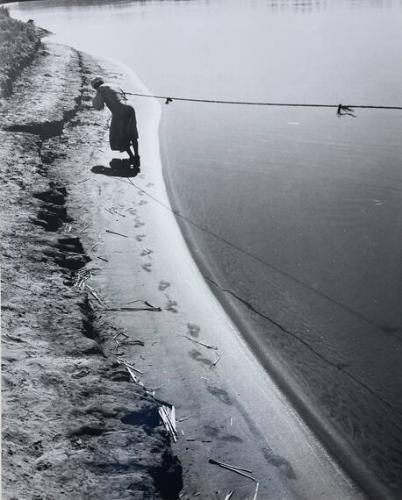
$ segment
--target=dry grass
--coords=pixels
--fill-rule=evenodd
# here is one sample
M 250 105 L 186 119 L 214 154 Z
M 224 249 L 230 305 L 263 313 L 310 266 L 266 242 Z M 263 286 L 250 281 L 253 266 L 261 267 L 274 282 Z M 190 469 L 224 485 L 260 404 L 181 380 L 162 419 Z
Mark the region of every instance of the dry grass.
M 4 7 L 0 7 L 0 96 L 10 95 L 12 88 L 12 83 L 25 66 L 29 64 L 40 45 L 41 36 L 44 34 L 31 23 L 25 23 L 10 17 L 8 10 Z

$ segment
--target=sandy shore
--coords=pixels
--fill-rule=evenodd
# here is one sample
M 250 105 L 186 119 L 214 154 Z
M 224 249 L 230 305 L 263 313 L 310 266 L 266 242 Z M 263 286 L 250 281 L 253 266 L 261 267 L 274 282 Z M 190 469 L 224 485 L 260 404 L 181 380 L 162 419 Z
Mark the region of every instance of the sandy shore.
M 358 499 L 363 497 L 320 444 L 263 369 L 203 279 L 186 246 L 170 206 L 163 179 L 159 152 L 158 131 L 161 109 L 158 101 L 134 100 L 139 125 L 142 172 L 137 176 L 121 170 L 118 157 L 109 151 L 107 138 L 108 112 L 98 114 L 91 109 L 88 80 L 98 72 L 128 90 L 143 90 L 142 84 L 130 70 L 110 61 L 99 62 L 65 47 L 50 44 L 23 76 L 14 96 L 5 102 L 6 114 L 2 124 L 3 156 L 7 165 L 1 182 L 10 196 L 3 202 L 5 255 L 3 270 L 3 368 L 5 379 L 3 387 L 3 490 L 4 498 L 28 498 L 31 493 L 46 498 L 177 498 L 181 489 L 181 498 L 223 498 L 232 490 L 238 498 L 252 498 L 259 483 L 259 498 Z M 160 424 L 157 412 L 162 400 L 176 407 L 178 441 L 174 445 Z M 250 470 L 252 478 L 243 477 L 209 462 L 210 458 Z M 135 368 L 135 382 L 119 361 L 125 361 Z

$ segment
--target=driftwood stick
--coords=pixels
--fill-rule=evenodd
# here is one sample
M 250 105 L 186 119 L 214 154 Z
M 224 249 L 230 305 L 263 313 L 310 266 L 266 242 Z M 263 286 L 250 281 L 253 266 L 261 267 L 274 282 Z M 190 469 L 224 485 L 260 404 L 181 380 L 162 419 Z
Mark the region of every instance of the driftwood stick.
M 76 183 L 74 184 L 77 185 L 82 184 L 88 181 L 89 179 L 90 178 L 86 178 L 83 180 L 79 181 Z
M 217 353 L 217 357 L 213 364 L 214 367 L 217 365 L 221 358 L 220 354 L 217 352 L 216 355 Z
M 159 408 L 159 414 L 167 430 L 171 435 L 175 443 L 176 441 L 177 443 L 177 434 L 175 418 L 175 410 L 174 406 L 170 407 L 163 405 Z
M 130 301 L 124 304 L 127 304 L 125 305 L 132 304 L 140 302 L 147 306 L 148 307 L 152 309 L 162 309 L 159 307 L 157 307 L 153 305 L 149 302 L 145 300 L 139 299 L 134 300 Z
M 134 371 L 140 374 L 142 374 L 144 373 L 140 370 L 136 368 L 131 364 L 129 363 L 124 360 L 118 360 L 119 363 L 124 365 Z
M 251 473 L 252 471 L 227 464 L 211 459 L 209 459 L 209 463 L 220 466 L 221 467 L 231 471 L 256 482 L 256 479 L 252 476 L 248 474 L 244 473 L 246 472 L 250 472 Z
M 194 339 L 186 335 L 184 335 L 184 337 L 191 341 L 195 343 L 203 346 L 207 348 L 207 349 L 218 350 L 218 347 L 210 345 L 200 341 Z
M 254 493 L 253 500 L 257 500 L 258 493 L 259 487 L 259 482 L 256 482 L 255 492 Z
M 100 298 L 96 292 L 90 285 L 86 284 L 85 285 L 85 286 L 90 292 L 93 297 L 105 308 L 106 306 L 102 299 L 100 299 Z
M 131 367 L 127 366 L 127 364 L 125 364 L 126 368 L 134 382 L 142 387 L 144 387 L 144 385 L 138 378 L 135 374 Z
M 222 462 L 217 461 L 213 459 L 210 459 L 209 462 L 214 464 L 217 465 L 229 467 L 233 469 L 239 470 L 247 473 L 251 473 L 254 471 L 244 468 L 240 467 Z
M 159 307 L 137 307 L 139 308 L 131 307 L 114 307 L 116 308 L 111 307 L 106 309 L 109 311 L 123 311 L 121 312 L 128 311 L 148 311 L 161 312 L 161 308 Z
M 123 237 L 128 238 L 128 236 L 124 234 L 110 230 L 106 229 L 106 232 L 112 234 L 119 235 Z

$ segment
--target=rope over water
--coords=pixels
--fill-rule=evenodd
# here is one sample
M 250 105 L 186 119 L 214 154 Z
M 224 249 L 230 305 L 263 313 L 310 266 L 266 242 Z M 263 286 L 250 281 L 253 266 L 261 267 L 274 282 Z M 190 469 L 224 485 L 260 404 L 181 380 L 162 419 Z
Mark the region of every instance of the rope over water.
M 230 100 L 208 99 L 177 97 L 128 92 L 124 92 L 124 94 L 138 97 L 162 99 L 165 100 L 165 104 L 168 104 L 174 101 L 181 101 L 202 103 L 217 104 L 243 105 L 254 106 L 288 107 L 319 108 L 332 108 L 337 110 L 337 115 L 340 116 L 346 115 L 353 116 L 354 109 L 368 109 L 391 110 L 398 110 L 402 111 L 402 106 L 367 105 L 356 105 L 350 104 L 346 105 L 340 104 L 299 103 L 274 102 L 254 101 L 234 101 Z

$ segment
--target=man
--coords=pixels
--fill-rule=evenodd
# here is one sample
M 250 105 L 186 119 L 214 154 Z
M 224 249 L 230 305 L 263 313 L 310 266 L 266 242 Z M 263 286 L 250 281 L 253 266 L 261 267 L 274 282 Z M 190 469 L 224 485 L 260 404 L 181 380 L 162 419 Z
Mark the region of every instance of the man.
M 102 78 L 97 77 L 92 80 L 91 85 L 97 92 L 93 102 L 93 107 L 97 110 L 103 110 L 105 104 L 111 112 L 112 116 L 109 134 L 110 147 L 114 151 L 126 152 L 129 156 L 130 164 L 140 167 L 140 157 L 138 151 L 138 135 L 136 119 L 134 108 L 126 103 L 127 99 L 123 91 L 118 87 L 104 82 Z M 134 155 L 131 149 L 133 147 Z

